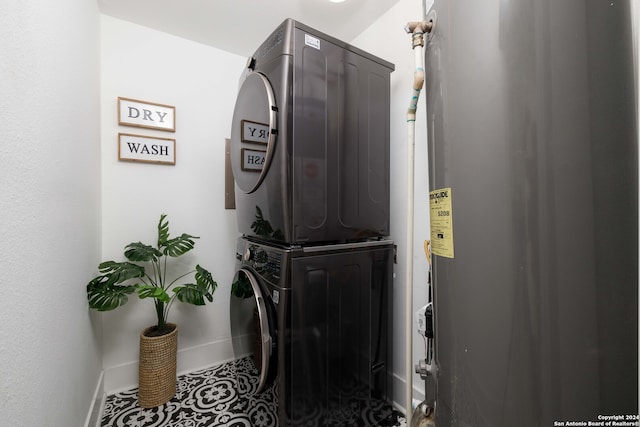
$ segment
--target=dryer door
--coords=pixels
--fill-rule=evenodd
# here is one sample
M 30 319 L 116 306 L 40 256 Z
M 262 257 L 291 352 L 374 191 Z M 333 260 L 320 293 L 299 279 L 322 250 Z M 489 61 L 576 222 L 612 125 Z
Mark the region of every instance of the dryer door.
M 276 114 L 277 110 L 274 93 L 271 85 L 265 75 L 259 72 L 251 72 L 246 78 L 242 84 L 237 97 L 232 123 L 231 140 L 231 162 L 235 180 L 240 190 L 246 193 L 252 193 L 258 188 L 266 176 L 272 157 L 276 140 L 277 130 Z
M 262 392 L 272 384 L 277 374 L 277 328 L 276 313 L 269 295 L 263 289 L 254 273 L 247 269 L 241 267 L 235 275 L 231 291 L 230 314 L 232 340 L 238 381 L 237 386 L 238 392 L 242 395 L 250 395 Z

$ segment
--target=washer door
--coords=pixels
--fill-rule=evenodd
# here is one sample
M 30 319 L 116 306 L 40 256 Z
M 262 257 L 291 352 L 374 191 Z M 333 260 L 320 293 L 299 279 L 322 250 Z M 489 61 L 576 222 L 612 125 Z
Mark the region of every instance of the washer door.
M 246 193 L 252 193 L 258 188 L 266 176 L 273 154 L 277 131 L 276 115 L 277 111 L 273 89 L 265 75 L 259 72 L 251 72 L 244 80 L 238 94 L 234 111 L 231 134 L 231 162 L 235 180 L 240 190 Z
M 232 284 L 230 312 L 231 330 L 238 381 L 238 393 L 248 395 L 259 393 L 266 389 L 275 379 L 277 372 L 277 326 L 275 311 L 269 295 L 263 288 L 253 273 L 249 269 L 242 268 L 237 271 Z

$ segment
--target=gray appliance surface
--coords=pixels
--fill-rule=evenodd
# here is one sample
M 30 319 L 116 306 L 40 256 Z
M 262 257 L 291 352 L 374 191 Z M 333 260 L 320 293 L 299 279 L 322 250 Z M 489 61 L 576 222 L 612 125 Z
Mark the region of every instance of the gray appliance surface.
M 305 248 L 270 245 L 242 238 L 238 240 L 236 275 L 232 288 L 230 313 L 235 359 L 241 361 L 249 357 L 255 368 L 253 378 L 242 377 L 238 391 L 245 401 L 250 401 L 252 395 L 263 392 L 274 380 L 277 384 L 279 426 L 326 425 L 351 425 L 368 413 L 383 418 L 391 414 L 378 409 L 391 400 L 391 297 L 393 246 L 391 241 L 379 241 Z M 242 275 L 257 284 L 257 292 L 250 292 L 238 279 Z M 370 419 L 372 426 L 381 419 Z M 262 317 L 270 319 L 261 323 Z
M 240 233 L 282 243 L 310 244 L 316 242 L 342 242 L 389 235 L 389 202 L 390 74 L 394 68 L 392 64 L 288 18 L 281 24 L 249 60 L 241 79 L 231 129 L 231 162 L 236 184 L 236 209 Z
M 550 426 L 568 422 L 603 422 L 602 416 L 638 417 L 638 136 L 629 1 L 527 0 L 492 2 L 436 0 L 427 17 L 436 23 L 426 45 L 426 90 L 431 190 L 451 188 L 454 258 L 434 256 L 434 293 L 437 376 L 436 422 L 438 426 Z

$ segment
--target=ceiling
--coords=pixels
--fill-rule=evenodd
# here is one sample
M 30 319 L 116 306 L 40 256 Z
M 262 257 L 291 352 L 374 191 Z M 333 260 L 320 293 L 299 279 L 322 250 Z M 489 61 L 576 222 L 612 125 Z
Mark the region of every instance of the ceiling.
M 293 18 L 307 25 L 344 41 L 349 42 L 400 0 L 347 0 L 343 3 L 332 3 L 327 0 L 97 0 L 101 13 L 117 18 L 244 56 L 250 56 L 276 27 L 287 18 Z

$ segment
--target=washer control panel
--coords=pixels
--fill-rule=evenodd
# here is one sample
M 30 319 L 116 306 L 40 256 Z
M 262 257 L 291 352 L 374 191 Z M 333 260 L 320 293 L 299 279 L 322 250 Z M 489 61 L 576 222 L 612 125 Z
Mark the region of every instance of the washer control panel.
M 282 257 L 282 253 L 276 250 L 269 250 L 260 245 L 250 243 L 247 246 L 242 257 L 244 262 L 253 267 L 255 271 L 266 279 L 272 282 L 277 283 L 280 278 L 280 274 Z

